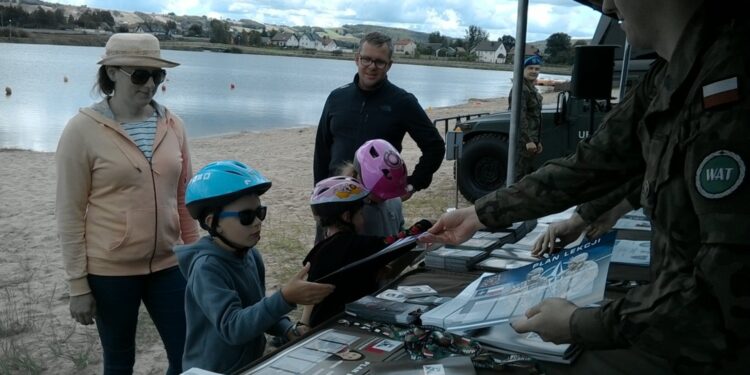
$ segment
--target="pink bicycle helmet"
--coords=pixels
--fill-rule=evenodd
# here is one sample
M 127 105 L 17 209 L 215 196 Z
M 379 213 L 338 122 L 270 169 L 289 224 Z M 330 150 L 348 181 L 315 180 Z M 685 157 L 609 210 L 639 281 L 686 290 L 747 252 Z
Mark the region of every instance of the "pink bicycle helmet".
M 366 142 L 355 152 L 355 165 L 359 171 L 360 177 L 364 186 L 375 196 L 380 199 L 385 200 L 403 196 L 407 193 L 407 179 L 408 173 L 406 165 L 396 149 L 389 143 L 382 139 L 375 139 Z
M 365 198 L 369 195 L 369 191 L 355 178 L 343 176 L 335 176 L 319 181 L 314 188 L 310 198 L 310 204 L 314 215 L 322 216 L 335 216 L 355 208 L 361 207 Z

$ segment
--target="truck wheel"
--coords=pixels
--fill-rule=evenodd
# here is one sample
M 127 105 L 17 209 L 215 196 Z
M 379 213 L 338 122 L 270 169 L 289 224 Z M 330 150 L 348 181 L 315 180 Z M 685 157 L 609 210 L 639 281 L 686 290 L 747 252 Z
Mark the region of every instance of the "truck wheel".
M 507 137 L 497 134 L 483 134 L 470 139 L 463 147 L 463 152 L 459 164 L 457 178 L 459 190 L 466 199 L 472 203 L 477 199 L 495 190 L 504 186 L 506 178 L 508 148 Z

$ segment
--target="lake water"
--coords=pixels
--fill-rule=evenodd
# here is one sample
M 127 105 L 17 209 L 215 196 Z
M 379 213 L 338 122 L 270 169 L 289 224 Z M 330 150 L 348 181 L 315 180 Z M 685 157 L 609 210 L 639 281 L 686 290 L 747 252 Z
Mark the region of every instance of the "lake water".
M 184 119 L 189 137 L 197 137 L 236 132 L 316 125 L 327 97 L 331 90 L 351 81 L 357 68 L 352 61 L 290 57 L 164 50 L 162 54 L 165 58 L 182 63 L 179 67 L 168 70 L 166 90 L 158 92 L 156 99 Z M 54 151 L 62 129 L 79 108 L 100 100 L 92 91 L 98 61 L 104 50 L 100 47 L 55 46 L 0 43 L 0 105 L 0 148 L 18 148 L 39 151 Z M 460 104 L 471 98 L 484 98 L 506 96 L 511 88 L 511 72 L 394 64 L 388 78 L 397 85 L 413 93 L 425 108 Z M 545 74 L 543 78 L 566 79 L 566 77 Z M 12 96 L 4 96 L 4 87 L 12 88 Z

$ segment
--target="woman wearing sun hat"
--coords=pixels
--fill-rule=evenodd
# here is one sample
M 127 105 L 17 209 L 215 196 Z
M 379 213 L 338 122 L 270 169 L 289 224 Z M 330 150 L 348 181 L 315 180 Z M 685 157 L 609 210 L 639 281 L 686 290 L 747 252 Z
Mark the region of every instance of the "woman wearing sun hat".
M 186 135 L 181 119 L 153 100 L 158 86 L 165 78 L 166 70 L 179 64 L 161 58 L 159 41 L 151 34 L 114 34 L 108 40 L 98 73 L 96 88 L 105 96 L 104 100 L 80 111 L 67 124 L 60 138 L 56 154 L 57 172 L 56 218 L 66 274 L 70 289 L 70 310 L 72 318 L 84 325 L 96 323 L 104 353 L 104 374 L 132 373 L 135 360 L 135 336 L 140 304 L 144 303 L 164 343 L 169 361 L 168 375 L 180 373 L 185 334 L 184 295 L 185 281 L 178 268 L 172 246 L 194 242 L 198 237 L 197 226 L 185 207 L 185 188 L 193 173 Z

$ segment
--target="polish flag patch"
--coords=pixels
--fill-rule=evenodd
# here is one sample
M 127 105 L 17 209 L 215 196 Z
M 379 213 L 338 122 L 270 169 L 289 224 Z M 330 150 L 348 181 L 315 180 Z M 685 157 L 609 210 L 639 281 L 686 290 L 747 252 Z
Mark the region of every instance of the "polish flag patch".
M 702 87 L 703 95 L 703 105 L 704 109 L 710 109 L 719 106 L 739 101 L 738 81 L 737 77 L 730 78 L 708 84 Z

